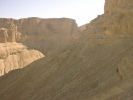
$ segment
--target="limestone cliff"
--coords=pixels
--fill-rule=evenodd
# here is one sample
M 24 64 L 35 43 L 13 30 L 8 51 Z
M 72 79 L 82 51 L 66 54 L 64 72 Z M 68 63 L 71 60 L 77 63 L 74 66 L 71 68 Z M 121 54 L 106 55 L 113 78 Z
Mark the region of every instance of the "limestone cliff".
M 8 42 L 10 41 L 8 39 L 10 39 L 14 41 L 22 43 L 26 45 L 30 48 L 39 50 L 40 51 L 45 54 L 51 50 L 62 47 L 68 44 L 72 41 L 78 38 L 80 34 L 80 32 L 75 21 L 76 20 L 65 18 L 53 18 L 49 19 L 35 18 L 25 18 L 17 20 L 11 19 L 1 18 L 0 21 L 0 26 L 1 28 L 5 28 L 8 30 L 14 30 L 14 32 L 10 32 L 12 35 L 8 34 L 10 33 L 8 32 L 7 33 L 9 37 L 5 37 L 7 41 Z M 15 40 L 12 39 L 15 37 Z M 3 37 L 0 37 L 1 38 L 3 39 Z M 3 43 L 5 41 L 4 39 Z M 3 34 L 2 32 L 1 34 Z
M 133 1 L 131 0 L 105 0 L 104 14 L 102 15 L 98 15 L 96 19 L 92 20 L 87 26 L 87 28 L 85 32 L 87 34 L 93 35 L 98 33 L 98 36 L 100 32 L 100 35 L 109 36 L 128 36 L 133 35 L 132 30 L 133 32 L 133 27 L 132 29 L 133 23 L 133 6 L 132 8 Z
M 31 18 L 25 18 L 17 20 L 14 19 L 0 18 L 0 40 L 1 50 L 0 54 L 1 62 L 0 71 L 1 71 L 0 75 L 2 75 L 10 71 L 15 69 L 24 67 L 31 63 L 32 62 L 40 58 L 44 57 L 43 54 L 46 54 L 51 51 L 58 50 L 64 47 L 70 43 L 72 41 L 79 37 L 79 31 L 76 23 L 75 20 L 66 18 L 58 18 L 60 19 L 55 18 L 51 19 Z M 25 48 L 25 50 L 21 49 L 24 47 L 27 47 L 28 49 L 32 49 L 33 50 L 28 50 Z M 17 44 L 14 42 L 22 43 L 22 45 Z M 11 50 L 8 48 L 12 48 Z
M 28 50 L 27 47 L 26 47 L 20 43 L 19 44 L 17 43 L 1 43 L 0 46 L 1 50 L 0 48 L 0 76 L 5 74 L 12 70 L 13 70 L 25 67 L 29 64 L 36 60 L 41 58 L 45 56 L 44 55 L 38 51 L 36 50 Z
M 105 14 L 107 12 L 117 12 L 115 13 L 120 12 L 122 12 L 127 10 L 131 10 L 133 8 L 132 3 L 133 5 L 133 1 L 131 0 L 105 0 L 105 5 L 104 10 Z
M 42 40 L 48 38 L 53 37 L 53 35 L 58 35 L 71 36 L 72 39 L 72 36 L 78 34 L 78 28 L 76 23 L 75 20 L 71 19 L 63 18 L 58 18 L 60 19 L 56 18 L 55 19 L 53 18 L 49 19 L 33 18 L 28 18 L 26 19 L 14 20 L 15 25 L 18 27 L 18 30 L 21 34 L 22 32 L 22 39 L 18 40 L 18 42 L 23 42 L 27 41 L 32 42 Z

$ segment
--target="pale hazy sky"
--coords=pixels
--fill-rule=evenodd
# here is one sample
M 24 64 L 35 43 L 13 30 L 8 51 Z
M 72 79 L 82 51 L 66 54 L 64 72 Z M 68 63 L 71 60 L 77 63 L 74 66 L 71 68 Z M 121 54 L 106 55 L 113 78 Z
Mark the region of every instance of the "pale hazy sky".
M 75 19 L 77 23 L 79 26 L 84 24 L 88 23 L 98 15 L 103 14 L 104 10 L 104 4 L 105 0 L 0 0 L 0 18 L 12 18 L 17 19 L 31 17 L 49 18 L 61 18 L 63 17 Z

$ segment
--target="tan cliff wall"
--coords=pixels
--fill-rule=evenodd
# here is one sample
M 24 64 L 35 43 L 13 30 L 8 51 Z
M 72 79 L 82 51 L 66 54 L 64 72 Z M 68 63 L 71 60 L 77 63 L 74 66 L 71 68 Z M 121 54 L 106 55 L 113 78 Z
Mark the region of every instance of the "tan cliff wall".
M 133 27 L 132 29 L 133 23 L 133 6 L 132 8 L 133 1 L 131 0 L 105 0 L 104 14 L 100 15 L 99 15 L 87 25 L 87 29 L 85 31 L 86 34 L 91 35 L 98 34 L 98 35 L 102 34 L 100 35 L 111 36 L 132 36 L 133 34 Z
M 66 45 L 67 44 L 72 41 L 78 38 L 80 34 L 80 32 L 77 25 L 75 20 L 66 18 L 52 18 L 48 19 L 34 18 L 25 18 L 17 20 L 11 19 L 1 18 L 0 21 L 0 27 L 2 28 L 6 28 L 8 30 L 12 29 L 11 26 L 17 27 L 16 28 L 15 41 L 18 42 L 23 43 L 29 47 L 29 48 L 36 49 L 44 53 L 45 54 L 51 50 L 56 49 L 54 48 L 59 48 Z
M 5 28 L 5 25 L 3 23 L 1 23 L 3 25 L 0 27 L 0 43 L 5 43 L 5 42 L 16 42 L 16 38 L 20 38 L 18 36 L 19 35 L 19 32 L 17 32 L 17 26 L 16 25 L 15 26 L 13 22 L 6 22 L 6 28 Z M 4 26 L 2 27 L 2 26 Z M 3 27 L 4 27 L 4 28 Z
M 58 18 L 60 19 L 55 18 L 51 19 L 31 18 L 25 18 L 17 20 L 4 18 L 0 18 L 0 43 L 1 47 L 0 57 L 1 61 L 0 66 L 0 76 L 5 74 L 12 70 L 25 67 L 26 66 L 32 62 L 45 56 L 43 55 L 51 52 L 51 51 L 58 50 L 64 47 L 79 37 L 79 35 L 80 31 L 79 31 L 76 23 L 75 20 L 66 18 Z M 18 43 L 23 43 L 21 45 L 19 44 Z M 19 42 L 17 43 L 16 43 L 14 42 Z
M 105 0 L 105 3 L 104 12 L 111 12 L 111 11 L 115 12 L 119 11 L 128 10 L 132 8 L 133 8 L 132 6 L 133 2 L 133 0 Z
M 29 64 L 36 60 L 37 60 L 41 58 L 45 56 L 40 52 L 36 50 L 28 50 L 26 46 L 25 46 L 20 43 L 19 44 L 17 43 L 5 43 L 7 44 L 3 43 L 3 45 L 1 42 L 0 47 L 0 76 L 1 76 L 9 72 L 9 71 L 25 67 Z
M 80 26 L 79 28 L 81 32 L 86 29 L 87 24 Z
M 67 35 L 69 36 L 70 35 L 74 37 L 72 38 L 77 38 L 73 36 L 75 36 L 79 33 L 79 31 L 76 23 L 75 20 L 66 18 L 53 18 L 49 19 L 33 18 L 25 18 L 17 20 L 11 19 L 1 18 L 0 21 L 0 25 L 1 29 L 2 27 L 7 29 L 11 29 L 11 27 L 17 27 L 16 30 L 17 31 L 21 33 L 21 38 L 16 40 L 18 41 L 16 42 L 26 42 L 24 41 L 32 42 L 36 41 L 41 40 L 44 38 L 45 40 L 46 36 L 48 36 L 58 34 L 63 35 Z
M 0 28 L 0 34 L 1 32 L 0 37 L 0 42 L 2 43 L 6 43 L 7 41 L 8 34 L 7 33 L 7 29 L 5 28 Z
M 16 20 L 14 22 L 17 27 L 18 25 L 18 30 L 21 34 L 22 32 L 22 36 L 25 35 L 26 35 L 28 37 L 24 39 L 25 40 L 19 40 L 22 41 L 36 41 L 40 39 L 40 40 L 44 38 L 42 37 L 43 35 L 45 39 L 47 37 L 45 36 L 56 35 L 54 34 L 67 35 L 78 34 L 77 31 L 78 33 L 77 29 L 77 25 L 75 21 L 75 20 L 65 18 L 55 19 L 57 18 L 53 19 L 55 18 L 48 19 L 34 18 L 26 18 L 28 19 L 24 19 Z M 41 36 L 38 38 L 36 38 L 36 36 Z M 30 36 L 33 38 L 29 38 L 28 36 Z

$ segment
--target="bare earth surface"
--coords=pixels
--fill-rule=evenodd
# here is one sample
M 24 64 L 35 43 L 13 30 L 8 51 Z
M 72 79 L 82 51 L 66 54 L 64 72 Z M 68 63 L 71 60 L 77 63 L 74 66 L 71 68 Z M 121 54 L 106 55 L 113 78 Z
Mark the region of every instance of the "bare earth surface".
M 128 95 L 128 100 L 132 100 L 133 78 L 133 42 L 133 38 L 126 38 L 122 39 L 114 38 L 112 39 L 106 39 L 108 40 L 107 44 L 102 42 L 97 44 L 97 43 L 92 44 L 91 40 L 86 41 L 85 43 L 80 41 L 72 44 L 66 48 L 49 55 L 49 56 L 36 61 L 32 63 L 26 67 L 22 69 L 13 71 L 5 75 L 0 78 L 0 99 L 3 100 L 46 100 L 93 100 L 126 100 Z M 101 41 L 98 38 L 97 41 Z M 113 41 L 115 43 L 109 43 Z
M 99 15 L 96 19 L 92 20 L 89 24 L 85 24 L 85 25 L 78 28 L 74 20 L 70 19 L 50 19 L 46 20 L 38 18 L 32 18 L 16 20 L 10 19 L 12 26 L 4 24 L 8 19 L 0 19 L 1 25 L 1 29 L 0 31 L 2 35 L 0 39 L 1 43 L 0 45 L 2 49 L 0 49 L 0 75 L 2 75 L 0 78 L 0 100 L 133 100 L 133 32 L 132 28 L 133 18 L 132 19 L 133 11 L 133 7 L 132 9 L 133 1 L 131 0 L 105 0 L 105 11 L 103 15 Z M 29 23 L 39 23 L 36 26 L 29 25 Z M 43 26 L 46 31 L 44 33 Z M 21 43 L 15 43 L 14 41 L 19 42 Z M 32 27 L 35 28 L 31 31 Z M 8 65 L 10 67 L 4 67 Z M 17 26 L 17 29 L 14 27 Z M 2 26 L 3 25 L 7 27 Z

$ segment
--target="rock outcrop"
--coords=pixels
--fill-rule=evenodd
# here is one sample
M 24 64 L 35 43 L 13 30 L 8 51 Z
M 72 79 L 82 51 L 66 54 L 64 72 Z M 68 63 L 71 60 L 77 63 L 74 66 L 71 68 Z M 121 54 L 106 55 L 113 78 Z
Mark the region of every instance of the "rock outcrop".
M 97 32 L 99 34 L 97 35 L 102 34 L 106 36 L 128 36 L 133 35 L 133 31 L 132 26 L 133 20 L 132 15 L 133 17 L 133 6 L 132 8 L 133 1 L 131 0 L 105 0 L 104 14 L 102 15 L 98 15 L 97 18 L 93 20 L 86 26 L 87 28 L 85 32 L 85 33 L 89 35 L 90 33 L 90 35 L 95 34 L 96 36 Z
M 7 29 L 5 28 L 0 28 L 0 43 L 6 43 L 7 41 L 8 34 L 7 33 Z
M 79 28 L 81 32 L 86 29 L 87 24 L 80 26 Z
M 20 34 L 17 30 L 17 26 L 15 25 L 14 24 L 12 21 L 5 22 L 5 23 L 1 21 L 0 22 L 1 26 L 0 27 L 0 43 L 12 42 L 16 42 L 16 38 L 19 38 L 19 34 Z M 4 23 L 4 24 L 3 25 L 3 23 Z
M 64 47 L 70 43 L 72 41 L 79 37 L 79 31 L 76 23 L 75 20 L 66 18 L 52 19 L 31 18 L 26 18 L 18 20 L 2 18 L 0 20 L 0 37 L 1 51 L 0 55 L 1 61 L 0 71 L 1 71 L 0 75 L 2 75 L 9 72 L 10 71 L 15 69 L 24 67 L 31 63 L 32 62 L 43 57 L 44 57 L 43 54 L 47 54 L 48 52 L 56 50 Z M 24 48 L 26 45 L 27 49 L 23 50 L 23 46 Z M 22 43 L 22 45 L 18 44 L 16 43 Z M 31 50 L 26 50 L 28 49 L 33 49 Z M 4 43 L 6 44 L 1 44 Z
M 8 36 L 10 37 L 7 37 L 13 41 L 14 41 L 25 44 L 26 45 L 30 48 L 39 50 L 40 51 L 45 54 L 51 50 L 56 49 L 54 48 L 59 48 L 63 47 L 68 44 L 72 41 L 78 38 L 80 34 L 80 32 L 75 21 L 76 20 L 65 18 L 53 18 L 49 19 L 35 18 L 25 18 L 18 20 L 2 18 L 0 20 L 0 27 L 6 28 L 8 30 L 13 30 L 13 32 L 7 32 Z M 11 34 L 11 33 L 15 33 L 16 34 Z M 15 40 L 14 38 L 15 35 Z
M 0 48 L 0 76 L 1 76 L 9 72 L 9 71 L 25 67 L 29 64 L 36 60 L 37 60 L 41 58 L 45 56 L 40 52 L 36 50 L 28 50 L 26 46 L 25 46 L 20 43 L 19 44 L 17 43 L 1 43 L 0 46 L 1 50 Z
M 114 12 L 114 13 L 126 11 L 131 10 L 133 8 L 132 3 L 133 5 L 133 1 L 131 0 L 105 0 L 105 4 L 104 11 L 105 13 L 110 12 Z

